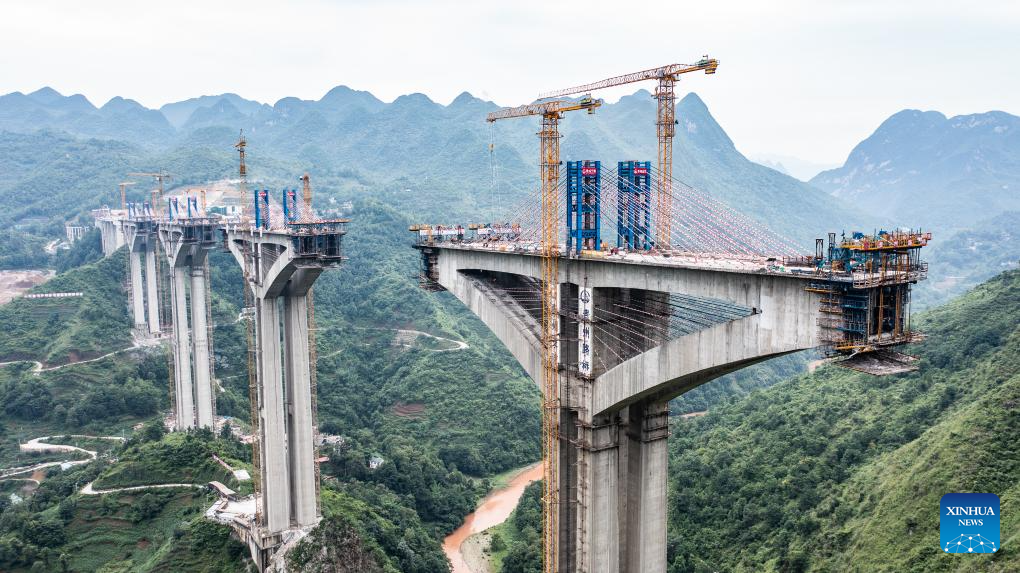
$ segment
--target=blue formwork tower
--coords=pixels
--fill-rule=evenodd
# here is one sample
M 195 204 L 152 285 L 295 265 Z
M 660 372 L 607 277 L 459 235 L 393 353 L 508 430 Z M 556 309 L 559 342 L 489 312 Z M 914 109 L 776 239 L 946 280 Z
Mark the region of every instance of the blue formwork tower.
M 649 161 L 623 161 L 618 163 L 618 190 L 619 194 L 617 220 L 617 247 L 632 250 L 648 250 L 654 245 L 651 236 L 651 189 L 650 182 L 651 170 Z
M 583 161 L 567 162 L 567 238 L 567 252 L 577 254 L 584 250 L 601 250 L 601 228 L 601 169 L 599 161 Z

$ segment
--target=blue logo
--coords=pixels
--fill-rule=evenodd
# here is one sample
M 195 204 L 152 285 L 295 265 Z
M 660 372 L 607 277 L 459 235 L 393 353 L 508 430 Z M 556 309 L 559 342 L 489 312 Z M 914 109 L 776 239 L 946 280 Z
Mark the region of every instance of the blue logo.
M 996 553 L 1000 547 L 1000 501 L 998 495 L 985 493 L 952 493 L 942 496 L 940 504 L 941 508 L 940 521 L 940 540 L 941 550 L 946 553 Z

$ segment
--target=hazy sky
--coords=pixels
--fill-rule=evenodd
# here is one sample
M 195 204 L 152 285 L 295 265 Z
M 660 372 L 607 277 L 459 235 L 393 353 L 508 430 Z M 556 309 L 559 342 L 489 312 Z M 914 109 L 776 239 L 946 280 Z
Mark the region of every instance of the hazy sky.
M 404 93 L 421 92 L 444 104 L 463 91 L 507 105 L 528 102 L 542 91 L 675 62 L 692 62 L 707 53 L 723 62 L 717 76 L 689 75 L 681 83 L 682 92 L 696 90 L 742 151 L 749 155 L 784 154 L 826 163 L 841 163 L 854 144 L 871 133 L 885 117 L 903 108 L 935 109 L 951 115 L 999 109 L 1020 115 L 1020 2 L 1013 0 L 942 1 L 938 0 L 713 0 L 702 2 L 623 0 L 550 1 L 254 0 L 240 1 L 0 0 L 0 92 L 31 91 L 47 84 L 66 94 L 83 93 L 98 106 L 118 94 L 152 107 L 198 95 L 228 92 L 269 103 L 287 95 L 316 100 L 338 83 L 370 91 L 388 101 Z M 611 101 L 651 82 L 602 95 Z

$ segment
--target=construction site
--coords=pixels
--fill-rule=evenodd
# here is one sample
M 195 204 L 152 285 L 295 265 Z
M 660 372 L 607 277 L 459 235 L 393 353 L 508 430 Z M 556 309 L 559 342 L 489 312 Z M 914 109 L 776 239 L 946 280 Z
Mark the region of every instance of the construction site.
M 488 326 L 542 391 L 543 556 L 545 572 L 665 572 L 668 401 L 725 374 L 774 357 L 814 348 L 841 366 L 880 376 L 917 369 L 917 360 L 894 349 L 924 337 L 911 328 L 910 290 L 928 271 L 919 254 L 932 235 L 915 229 L 829 234 L 809 250 L 672 175 L 673 143 L 677 126 L 675 85 L 684 73 L 716 74 L 720 61 L 706 56 L 693 65 L 674 64 L 543 94 L 536 102 L 489 112 L 487 122 L 539 117 L 539 186 L 495 221 L 424 223 L 410 226 L 420 258 L 419 285 L 428 291 L 448 291 Z M 348 220 L 319 218 L 313 210 L 310 177 L 304 174 L 302 189 L 249 189 L 244 134 L 235 145 L 239 158 L 238 180 L 167 195 L 165 171 L 130 174 L 157 182 L 146 202 L 128 202 L 123 181 L 120 208 L 93 212 L 106 254 L 128 245 L 130 305 L 137 333 L 167 340 L 174 429 L 215 428 L 217 423 L 208 253 L 219 248 L 230 253 L 243 272 L 255 493 L 246 499 L 224 494 L 206 516 L 232 527 L 261 571 L 271 567 L 320 520 L 313 283 L 323 271 L 341 266 Z M 657 159 L 561 159 L 559 121 L 570 111 L 596 113 L 603 101 L 590 95 L 598 89 L 655 80 Z
M 423 223 L 410 226 L 420 258 L 419 286 L 430 291 L 450 291 L 491 329 L 543 391 L 543 561 L 545 572 L 665 572 L 668 401 L 717 377 L 767 359 L 814 348 L 841 366 L 880 376 L 917 369 L 916 359 L 893 348 L 923 339 L 910 322 L 910 287 L 928 275 L 920 254 L 932 234 L 912 229 L 881 230 L 817 239 L 813 252 L 673 176 L 673 142 L 677 126 L 675 86 L 682 75 L 695 72 L 715 75 L 720 61 L 706 56 L 693 65 L 674 64 L 542 94 L 536 102 L 488 113 L 487 122 L 534 117 L 539 118 L 539 188 L 494 221 Z M 655 81 L 657 159 L 561 159 L 559 123 L 567 112 L 596 113 L 602 102 L 591 94 L 597 90 L 644 81 Z
M 206 512 L 209 519 L 229 525 L 249 549 L 251 558 L 261 572 L 279 563 L 285 550 L 319 522 L 320 517 L 315 368 L 313 283 L 324 270 L 339 267 L 343 260 L 342 243 L 348 219 L 323 219 L 314 214 L 310 176 L 302 175 L 302 189 L 284 189 L 276 193 L 264 188 L 249 189 L 245 152 L 247 143 L 243 134 L 235 146 L 239 159 L 238 180 L 167 194 L 165 185 L 173 176 L 167 172 L 131 173 L 131 177 L 151 177 L 157 184 L 146 201 L 127 202 L 126 189 L 136 183 L 128 180 L 120 184 L 121 209 L 104 208 L 92 212 L 106 256 L 127 245 L 129 270 L 127 289 L 136 335 L 166 342 L 172 412 L 167 424 L 178 432 L 198 428 L 218 429 L 227 422 L 217 414 L 216 395 L 220 390 L 214 374 L 209 252 L 219 249 L 230 253 L 242 269 L 245 303 L 240 318 L 246 325 L 255 494 L 241 499 L 219 483 L 220 500 Z

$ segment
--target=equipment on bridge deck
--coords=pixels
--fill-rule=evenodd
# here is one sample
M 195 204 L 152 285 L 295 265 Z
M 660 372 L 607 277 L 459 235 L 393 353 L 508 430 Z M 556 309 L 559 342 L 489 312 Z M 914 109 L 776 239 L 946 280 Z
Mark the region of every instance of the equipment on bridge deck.
M 823 239 L 817 240 L 815 257 L 785 261 L 788 267 L 813 265 L 821 279 L 809 284 L 806 290 L 821 294 L 819 324 L 830 355 L 851 357 L 840 364 L 853 369 L 878 375 L 918 369 L 915 358 L 888 350 L 889 348 L 922 340 L 924 335 L 912 330 L 910 323 L 910 285 L 927 278 L 927 263 L 920 260 L 920 251 L 931 238 L 931 233 L 909 230 L 900 230 L 891 232 L 881 231 L 873 235 L 854 232 L 849 239 L 844 235 L 837 244 L 835 233 L 830 233 L 827 254 L 823 255 Z
M 618 165 L 617 174 L 618 203 L 617 208 L 617 247 L 629 250 L 649 250 L 654 243 L 651 234 L 651 169 L 650 162 L 630 161 L 620 161 Z
M 144 177 L 152 177 L 158 184 L 157 189 L 153 190 L 151 202 L 154 208 L 161 204 L 165 189 L 164 185 L 166 181 L 172 180 L 173 176 L 164 170 L 160 170 L 159 172 L 136 172 L 128 173 L 129 176 Z
M 264 189 L 260 190 L 255 189 L 253 193 L 255 228 L 270 229 L 270 219 L 269 196 L 268 191 Z
M 559 527 L 558 523 L 559 489 L 558 453 L 560 439 L 559 432 L 559 380 L 557 344 L 559 314 L 558 309 L 558 239 L 559 198 L 558 193 L 560 154 L 558 123 L 564 112 L 582 110 L 591 114 L 604 102 L 586 95 L 577 101 L 556 100 L 502 109 L 488 114 L 487 121 L 493 122 L 501 119 L 542 115 L 542 126 L 540 132 L 540 165 L 542 198 L 541 221 L 541 239 L 543 263 L 541 330 L 544 399 L 543 417 L 544 487 L 543 541 L 544 565 L 546 572 L 558 572 L 559 542 Z
M 694 65 L 674 64 L 609 78 L 601 81 L 540 94 L 540 98 L 567 96 L 652 79 L 659 80 L 654 96 L 657 102 L 658 171 L 659 179 L 656 221 L 656 243 L 661 249 L 670 247 L 672 194 L 671 190 L 672 174 L 672 141 L 675 134 L 675 85 L 680 75 L 703 70 L 708 75 L 714 74 L 719 66 L 719 61 L 706 55 Z
M 567 161 L 566 186 L 567 207 L 566 212 L 567 233 L 566 237 L 567 253 L 573 251 L 578 255 L 583 250 L 598 251 L 601 247 L 601 163 L 597 161 Z

